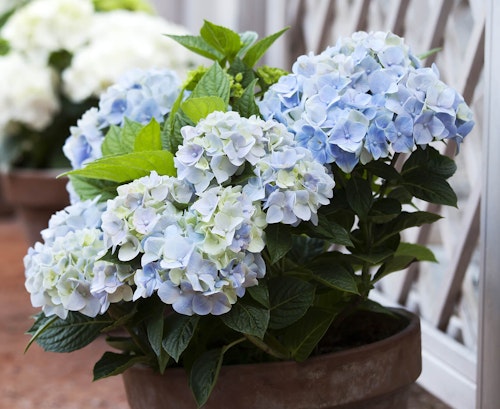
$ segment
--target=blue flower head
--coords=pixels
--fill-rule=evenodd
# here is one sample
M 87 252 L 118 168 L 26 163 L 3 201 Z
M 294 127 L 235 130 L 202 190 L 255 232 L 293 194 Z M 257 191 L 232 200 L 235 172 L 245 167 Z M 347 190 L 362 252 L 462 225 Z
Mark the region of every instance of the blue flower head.
M 336 45 L 317 55 L 309 54 L 298 58 L 290 75 L 283 77 L 267 91 L 259 106 L 264 118 L 273 118 L 285 124 L 295 136 L 298 145 L 311 151 L 315 159 L 322 163 L 336 163 L 343 171 L 350 172 L 363 157 L 363 161 L 390 157 L 394 152 L 411 152 L 417 145 L 423 147 L 435 140 L 450 139 L 459 144 L 470 131 L 473 125 L 471 111 L 457 92 L 442 82 L 436 67 L 422 67 L 418 59 L 400 37 L 392 33 L 376 32 L 358 32 L 349 37 L 339 39 Z
M 87 111 L 77 123 L 77 126 L 70 128 L 71 134 L 67 139 L 63 151 L 74 169 L 82 168 L 86 163 L 96 160 L 102 156 L 101 147 L 106 131 L 110 125 L 122 126 L 126 118 L 146 125 L 154 118 L 161 123 L 165 120 L 165 116 L 169 113 L 180 91 L 180 80 L 174 71 L 150 69 L 150 70 L 135 69 L 126 73 L 118 82 L 107 89 L 100 97 L 98 108 L 94 107 Z

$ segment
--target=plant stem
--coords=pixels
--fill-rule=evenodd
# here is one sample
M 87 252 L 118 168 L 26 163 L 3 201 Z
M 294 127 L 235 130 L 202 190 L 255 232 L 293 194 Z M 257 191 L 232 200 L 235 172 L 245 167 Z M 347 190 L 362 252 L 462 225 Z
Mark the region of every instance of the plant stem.
M 274 357 L 282 360 L 289 359 L 289 356 L 278 351 L 273 348 L 267 344 L 262 340 L 252 335 L 246 334 L 244 334 L 246 339 L 248 340 L 263 351 L 270 355 Z

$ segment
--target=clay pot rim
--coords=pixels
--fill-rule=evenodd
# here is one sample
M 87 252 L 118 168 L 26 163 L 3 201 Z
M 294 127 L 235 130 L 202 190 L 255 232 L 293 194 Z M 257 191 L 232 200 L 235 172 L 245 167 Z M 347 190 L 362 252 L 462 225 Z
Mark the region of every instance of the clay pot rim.
M 270 369 L 277 366 L 286 367 L 306 367 L 316 365 L 327 357 L 333 358 L 334 356 L 339 365 L 351 361 L 353 356 L 363 355 L 364 356 L 368 355 L 372 352 L 382 349 L 386 346 L 398 344 L 402 340 L 411 337 L 420 332 L 420 320 L 419 316 L 412 312 L 401 308 L 388 308 L 394 313 L 408 319 L 408 323 L 406 327 L 387 337 L 381 340 L 358 346 L 341 350 L 313 356 L 301 362 L 292 360 L 256 363 L 242 364 L 234 364 L 222 365 L 226 371 L 236 372 L 245 371 L 252 371 L 258 368 L 261 370 L 268 368 Z M 146 365 L 140 364 L 128 369 L 136 371 L 151 371 L 152 369 Z M 167 369 L 169 373 L 181 372 L 185 373 L 184 367 L 171 367 Z

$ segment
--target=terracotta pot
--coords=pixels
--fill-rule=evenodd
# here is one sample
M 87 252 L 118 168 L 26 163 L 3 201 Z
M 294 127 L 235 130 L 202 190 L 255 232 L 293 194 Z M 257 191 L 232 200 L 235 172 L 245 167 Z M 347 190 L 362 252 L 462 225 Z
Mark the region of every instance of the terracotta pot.
M 11 205 L 23 227 L 27 240 L 30 245 L 41 240 L 40 231 L 47 228 L 49 219 L 55 212 L 64 208 L 69 204 L 69 195 L 66 189 L 67 178 L 55 178 L 63 172 L 63 170 L 40 170 L 16 169 L 2 174 L 2 187 L 4 191 L 5 200 Z
M 419 318 L 412 314 L 399 310 L 410 319 L 408 326 L 399 333 L 378 342 L 339 352 L 313 357 L 302 363 L 284 362 L 244 365 L 224 366 L 221 370 L 219 379 L 204 409 L 320 409 L 406 409 L 409 389 L 421 373 L 421 351 Z M 123 374 L 127 396 L 131 409 L 196 409 L 194 399 L 188 387 L 188 382 L 185 372 L 180 368 L 167 370 L 163 376 L 146 367 L 133 367 Z

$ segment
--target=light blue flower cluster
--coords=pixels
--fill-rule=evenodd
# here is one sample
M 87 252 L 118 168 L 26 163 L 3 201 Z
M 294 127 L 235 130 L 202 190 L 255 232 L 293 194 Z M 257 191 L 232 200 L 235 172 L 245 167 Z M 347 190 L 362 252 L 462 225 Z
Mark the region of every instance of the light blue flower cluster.
M 296 224 L 304 220 L 317 222 L 317 211 L 320 206 L 328 203 L 333 194 L 334 180 L 326 167 L 318 163 L 306 149 L 297 146 L 292 134 L 281 124 L 273 120 L 265 121 L 256 117 L 244 118 L 236 112 L 213 112 L 195 126 L 182 127 L 183 143 L 179 148 L 174 160 L 178 173 L 176 177 L 160 176 L 154 172 L 118 188 L 118 196 L 108 202 L 101 219 L 105 245 L 125 263 L 135 260 L 141 265 L 134 275 L 134 300 L 157 293 L 161 300 L 183 315 L 225 314 L 249 286 L 254 286 L 267 272 L 261 253 L 265 247 L 265 229 L 268 223 Z
M 460 143 L 473 127 L 472 113 L 460 95 L 441 81 L 436 67 L 429 68 L 421 67 L 418 60 L 404 43 L 403 39 L 391 33 L 379 32 L 359 32 L 348 38 L 341 38 L 335 46 L 327 49 L 319 55 L 306 55 L 299 57 L 293 66 L 292 74 L 280 78 L 279 82 L 271 87 L 259 105 L 264 118 L 273 118 L 283 123 L 293 132 L 298 143 L 312 152 L 315 159 L 321 163 L 336 163 L 344 172 L 350 172 L 359 161 L 366 163 L 371 160 L 388 157 L 391 152 L 404 153 L 411 152 L 416 145 L 425 146 L 434 140 L 450 139 Z
M 30 294 L 33 306 L 42 308 L 46 315 L 56 315 L 64 319 L 71 310 L 93 317 L 107 310 L 111 302 L 128 301 L 132 299 L 132 292 L 130 279 L 132 271 L 128 266 L 118 266 L 100 259 L 107 251 L 103 239 L 103 233 L 100 229 L 101 217 L 104 206 L 94 200 L 76 203 L 52 216 L 48 228 L 42 232 L 44 243 L 38 242 L 30 249 L 24 259 L 26 279 L 25 286 Z
M 317 211 L 320 206 L 328 203 L 333 194 L 334 181 L 324 166 L 316 161 L 309 151 L 296 145 L 292 134 L 281 124 L 273 120 L 264 121 L 258 117 L 242 118 L 235 112 L 214 112 L 199 122 L 196 127 L 185 126 L 182 130 L 183 142 L 176 155 L 175 162 L 179 178 L 193 183 L 197 192 L 203 191 L 213 182 L 221 184 L 247 171 L 250 175 L 242 191 L 254 200 L 262 200 L 267 211 L 266 218 L 267 223 L 279 223 L 295 225 L 302 221 L 317 222 Z
M 111 125 L 121 126 L 126 118 L 146 125 L 153 117 L 162 124 L 166 116 L 170 111 L 179 93 L 181 84 L 176 72 L 169 70 L 159 70 L 153 69 L 147 70 L 135 69 L 126 73 L 118 82 L 107 89 L 101 96 L 99 102 L 99 108 L 94 107 L 88 110 L 77 122 L 77 126 L 70 128 L 71 133 L 63 147 L 63 152 L 70 161 L 73 169 L 77 169 L 102 156 L 101 149 L 105 134 Z
M 331 172 L 306 149 L 299 146 L 285 126 L 274 120 L 265 121 L 257 117 L 243 118 L 236 112 L 213 112 L 195 126 L 182 127 L 183 142 L 174 158 L 178 176 L 162 176 L 155 172 L 118 187 L 116 197 L 107 201 L 105 205 L 92 201 L 77 202 L 52 218 L 48 229 L 43 232 L 44 244 L 37 243 L 25 259 L 27 275 L 26 286 L 32 294 L 33 305 L 42 306 L 46 315 L 55 314 L 65 318 L 68 311 L 78 311 L 90 317 L 105 312 L 112 303 L 150 297 L 154 294 L 179 313 L 187 315 L 225 314 L 245 293 L 246 288 L 257 285 L 266 272 L 266 265 L 261 254 L 266 245 L 265 230 L 270 222 L 296 225 L 303 221 L 318 222 L 317 212 L 320 206 L 328 204 L 335 184 Z M 105 116 L 107 123 L 119 124 L 121 108 L 128 116 L 138 112 L 134 106 L 144 100 L 138 97 L 119 109 L 103 100 L 98 110 L 90 110 L 83 119 L 101 120 Z M 116 265 L 101 258 L 109 251 L 119 259 Z M 86 135 L 96 134 L 96 148 L 100 137 L 94 127 Z
M 107 202 L 107 208 L 102 217 L 105 243 L 113 250 L 119 246 L 118 259 L 127 262 L 140 255 L 141 268 L 134 275 L 136 287 L 133 298 L 149 297 L 157 290 L 160 298 L 181 314 L 221 314 L 227 312 L 236 301 L 237 297 L 243 295 L 246 287 L 252 285 L 265 273 L 264 263 L 259 253 L 264 249 L 263 229 L 266 225 L 263 211 L 241 192 L 241 186 L 227 187 L 215 186 L 195 196 L 191 183 L 167 176 L 159 176 L 154 172 L 149 176 L 143 177 L 120 187 L 116 198 Z

